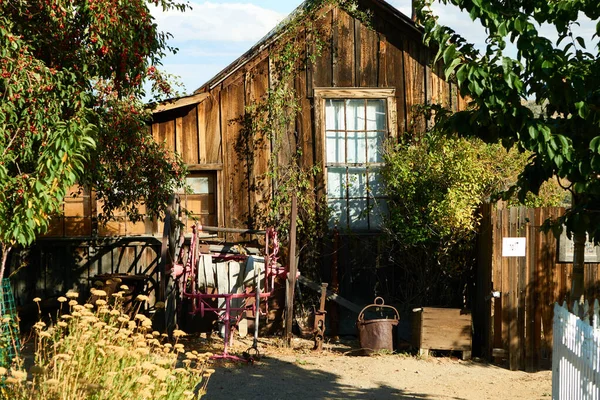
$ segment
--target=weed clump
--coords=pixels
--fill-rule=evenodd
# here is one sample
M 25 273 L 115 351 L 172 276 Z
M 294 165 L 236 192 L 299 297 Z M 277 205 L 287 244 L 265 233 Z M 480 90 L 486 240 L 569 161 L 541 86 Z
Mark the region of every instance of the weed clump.
M 198 399 L 205 393 L 208 380 L 214 370 L 207 368 L 208 360 L 212 354 L 186 351 L 183 345 L 177 342 L 185 333 L 181 331 L 174 331 L 175 344 L 166 343 L 166 336 L 152 330 L 151 320 L 138 312 L 145 299 L 139 298 L 132 314 L 123 312 L 123 295 L 128 288 L 121 287 L 122 291 L 114 294 L 109 299 L 104 291 L 92 289 L 93 303 L 78 304 L 78 293 L 70 292 L 58 299 L 61 305 L 56 322 L 49 327 L 41 320 L 35 324 L 35 349 L 34 364 L 28 371 L 24 370 L 23 361 L 18 359 L 9 369 L 0 369 L 3 383 L 0 387 L 0 397 L 18 400 L 45 399 L 94 399 L 113 400 L 126 398 L 134 400 L 155 399 Z

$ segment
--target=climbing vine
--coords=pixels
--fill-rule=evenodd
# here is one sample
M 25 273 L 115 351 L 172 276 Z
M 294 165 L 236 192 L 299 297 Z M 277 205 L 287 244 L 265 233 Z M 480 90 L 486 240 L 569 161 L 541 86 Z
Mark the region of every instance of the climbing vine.
M 308 165 L 302 163 L 303 152 L 299 145 L 294 149 L 286 149 L 291 138 L 298 139 L 297 120 L 300 112 L 310 112 L 301 108 L 301 98 L 294 86 L 296 76 L 315 62 L 329 43 L 324 39 L 329 34 L 320 22 L 326 15 L 327 5 L 337 6 L 370 27 L 370 13 L 360 10 L 356 2 L 347 0 L 316 0 L 307 3 L 291 15 L 290 19 L 282 22 L 281 30 L 286 29 L 282 37 L 273 44 L 270 50 L 270 78 L 269 89 L 264 96 L 246 107 L 245 114 L 238 121 L 242 126 L 236 147 L 238 155 L 250 171 L 253 165 L 255 152 L 269 142 L 271 151 L 265 178 L 271 182 L 265 188 L 251 186 L 251 190 L 261 191 L 268 205 L 262 208 L 256 206 L 248 223 L 259 226 L 277 226 L 285 241 L 289 229 L 292 197 L 296 196 L 298 205 L 297 236 L 301 254 L 304 274 L 317 274 L 322 240 L 328 229 L 327 224 L 329 212 L 324 196 L 318 194 L 317 180 L 322 171 L 321 165 Z M 282 157 L 286 150 L 289 157 Z

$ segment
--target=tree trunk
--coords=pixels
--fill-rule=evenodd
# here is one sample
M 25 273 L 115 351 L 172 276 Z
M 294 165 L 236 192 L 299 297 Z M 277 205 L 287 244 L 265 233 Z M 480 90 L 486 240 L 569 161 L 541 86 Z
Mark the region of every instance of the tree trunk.
M 584 298 L 584 280 L 585 246 L 587 236 L 585 230 L 580 227 L 575 227 L 573 234 L 574 249 L 573 262 L 573 270 L 571 284 L 570 302 L 577 301 L 581 304 L 583 304 Z M 580 195 L 573 194 L 572 199 L 572 207 L 576 207 L 581 200 Z
M 573 268 L 570 299 L 571 301 L 578 301 L 581 305 L 584 300 L 584 264 L 586 236 L 585 232 L 573 233 L 574 250 L 573 261 Z
M 2 281 L 4 277 L 4 276 L 6 265 L 8 259 L 8 255 L 12 248 L 13 247 L 2 242 L 1 247 L 1 249 L 2 255 L 0 263 L 0 285 Z

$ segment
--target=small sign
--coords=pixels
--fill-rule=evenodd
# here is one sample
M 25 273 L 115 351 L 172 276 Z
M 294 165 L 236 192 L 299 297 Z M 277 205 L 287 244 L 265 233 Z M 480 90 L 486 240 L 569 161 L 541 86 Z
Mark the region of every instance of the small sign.
M 502 255 L 504 257 L 522 257 L 526 256 L 526 237 L 510 237 L 508 238 L 503 238 Z

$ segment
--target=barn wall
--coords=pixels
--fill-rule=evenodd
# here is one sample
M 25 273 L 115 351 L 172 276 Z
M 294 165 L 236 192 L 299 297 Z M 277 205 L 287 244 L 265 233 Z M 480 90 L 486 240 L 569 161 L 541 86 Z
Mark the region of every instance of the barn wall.
M 375 13 L 372 27 L 368 27 L 339 8 L 331 8 L 318 22 L 318 28 L 325 36 L 321 38 L 326 45 L 314 63 L 301 70 L 294 79 L 294 88 L 299 97 L 302 110 L 297 116 L 294 129 L 297 134 L 287 137 L 277 155 L 280 163 L 285 164 L 298 148 L 302 150 L 301 166 L 308 168 L 322 161 L 322 139 L 320 133 L 315 132 L 313 89 L 320 87 L 396 88 L 397 132 L 406 132 L 411 126 L 421 129 L 425 129 L 425 122 L 421 121 L 413 125 L 413 106 L 426 103 L 437 103 L 456 108 L 458 103 L 456 91 L 442 79 L 440 67 L 428 67 L 430 51 L 422 45 L 420 36 L 402 26 L 393 18 Z M 266 176 L 271 147 L 268 138 L 244 137 L 247 133 L 240 123 L 246 109 L 260 101 L 272 85 L 269 68 L 273 68 L 271 48 L 251 56 L 246 64 L 207 91 L 210 96 L 190 109 L 179 109 L 159 114 L 152 130 L 157 140 L 164 140 L 170 148 L 181 152 L 187 163 L 201 165 L 210 164 L 221 169 L 219 191 L 222 198 L 220 223 L 228 227 L 253 228 L 257 209 L 264 209 L 270 190 L 270 183 Z M 309 36 L 306 47 L 312 46 L 313 41 Z

